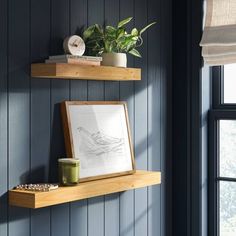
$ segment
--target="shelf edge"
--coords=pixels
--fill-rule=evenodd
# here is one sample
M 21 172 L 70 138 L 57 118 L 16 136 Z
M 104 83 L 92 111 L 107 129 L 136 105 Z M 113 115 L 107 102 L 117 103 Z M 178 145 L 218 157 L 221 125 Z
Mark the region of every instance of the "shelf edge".
M 124 68 L 105 66 L 91 66 L 85 65 L 67 64 L 59 63 L 51 64 L 39 63 L 31 64 L 31 78 L 41 78 L 68 79 L 92 80 L 113 81 L 137 81 L 141 80 L 141 68 Z
M 161 172 L 145 171 L 141 170 L 137 170 L 135 174 L 128 175 L 98 180 L 80 183 L 79 185 L 71 187 L 60 187 L 56 190 L 48 192 L 32 192 L 17 190 L 9 190 L 9 204 L 14 206 L 30 208 L 34 209 L 39 208 L 70 202 L 76 201 L 89 198 L 120 192 L 127 191 L 133 189 L 141 188 L 159 184 L 161 183 Z

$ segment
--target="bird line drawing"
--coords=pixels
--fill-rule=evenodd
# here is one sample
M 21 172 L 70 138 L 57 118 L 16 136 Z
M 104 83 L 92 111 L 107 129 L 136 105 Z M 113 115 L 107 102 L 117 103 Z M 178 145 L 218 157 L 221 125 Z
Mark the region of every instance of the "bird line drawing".
M 116 138 L 108 135 L 101 131 L 100 131 L 93 133 L 89 132 L 89 131 L 82 127 L 78 127 L 77 129 L 79 133 L 79 137 L 80 149 L 84 153 L 96 156 L 100 156 L 104 154 L 108 154 L 112 152 L 112 153 L 121 154 L 123 153 L 124 139 L 122 138 Z

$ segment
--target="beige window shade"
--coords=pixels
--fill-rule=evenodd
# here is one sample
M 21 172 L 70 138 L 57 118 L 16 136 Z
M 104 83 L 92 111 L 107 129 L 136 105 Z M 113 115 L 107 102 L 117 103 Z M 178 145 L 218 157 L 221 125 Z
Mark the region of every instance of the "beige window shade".
M 200 44 L 202 47 L 202 55 L 206 64 L 211 65 L 221 65 L 233 63 L 236 63 L 236 0 L 207 0 L 207 5 L 206 20 L 203 34 L 202 39 Z

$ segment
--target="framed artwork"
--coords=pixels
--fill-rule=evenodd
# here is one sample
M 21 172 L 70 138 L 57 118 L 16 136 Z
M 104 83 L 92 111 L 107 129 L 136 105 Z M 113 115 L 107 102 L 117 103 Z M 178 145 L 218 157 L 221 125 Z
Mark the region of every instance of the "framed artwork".
M 91 180 L 117 176 L 134 173 L 135 171 L 134 157 L 130 131 L 127 107 L 126 102 L 109 102 L 105 101 L 97 102 L 66 101 L 61 104 L 61 108 L 63 123 L 66 149 L 68 157 L 80 159 L 80 178 L 81 182 Z

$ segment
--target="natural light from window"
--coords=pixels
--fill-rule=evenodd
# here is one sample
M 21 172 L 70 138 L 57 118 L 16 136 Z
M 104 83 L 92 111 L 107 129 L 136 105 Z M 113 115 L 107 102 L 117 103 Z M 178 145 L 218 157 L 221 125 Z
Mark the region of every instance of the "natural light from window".
M 236 120 L 220 120 L 220 137 L 219 141 L 220 145 L 219 160 L 220 167 L 219 169 L 220 173 L 220 177 L 232 178 L 236 178 Z M 219 200 L 220 210 L 219 214 L 220 218 L 220 236 L 236 236 L 236 183 L 229 181 L 220 181 L 220 198 Z
M 229 64 L 224 66 L 224 103 L 236 103 L 236 64 Z

